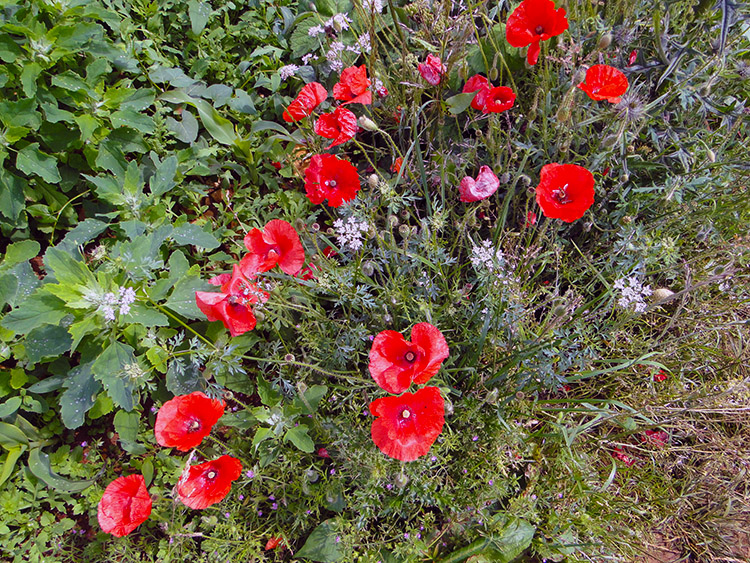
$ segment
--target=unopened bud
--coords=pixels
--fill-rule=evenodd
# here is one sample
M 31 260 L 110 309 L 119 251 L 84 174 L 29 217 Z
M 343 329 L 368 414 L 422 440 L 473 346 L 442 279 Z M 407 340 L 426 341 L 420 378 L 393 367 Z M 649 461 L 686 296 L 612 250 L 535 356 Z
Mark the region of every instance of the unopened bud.
M 358 120 L 360 127 L 368 131 L 376 131 L 379 129 L 376 123 L 369 118 L 365 116 L 360 116 Z
M 699 94 L 704 97 L 709 95 L 711 91 L 711 87 L 710 83 L 708 83 L 704 85 L 699 89 Z
M 368 178 L 368 186 L 372 189 L 373 189 L 377 188 L 378 182 L 379 180 L 377 175 L 375 174 L 371 174 Z
M 497 80 L 499 73 L 498 74 L 498 69 L 494 66 L 489 72 L 489 77 L 491 81 L 493 81 Z
M 716 161 L 716 156 L 713 150 L 709 149 L 707 152 L 707 156 L 708 160 L 712 163 L 715 163 Z
M 629 174 L 625 173 L 624 173 L 620 176 L 619 180 L 623 183 L 628 182 L 629 180 Z
M 408 476 L 402 473 L 402 474 L 397 475 L 394 479 L 394 483 L 400 488 L 404 487 L 409 483 L 410 479 Z
M 499 178 L 500 183 L 506 184 L 509 182 L 510 178 L 510 174 L 506 172 L 506 173 L 501 174 Z
M 665 300 L 671 297 L 675 293 L 667 288 L 658 288 L 652 292 L 652 302 L 657 303 Z
M 374 271 L 374 266 L 372 262 L 370 261 L 365 261 L 361 266 L 361 270 L 364 275 L 369 277 L 373 275 Z
M 531 185 L 531 179 L 528 175 L 522 174 L 519 178 L 520 183 L 525 187 L 527 187 Z
M 607 33 L 601 37 L 598 44 L 598 49 L 603 50 L 609 47 L 612 41 L 612 35 L 609 33 Z
M 570 109 L 562 105 L 557 112 L 556 117 L 557 121 L 562 123 L 567 122 L 570 118 L 571 114 Z
M 410 233 L 410 229 L 408 225 L 403 224 L 399 226 L 399 233 L 403 236 L 405 236 Z
M 263 312 L 256 310 L 255 313 L 256 320 L 259 322 L 261 322 L 265 320 L 265 315 Z
M 284 361 L 288 363 L 294 362 L 295 360 L 295 356 L 292 354 L 286 354 L 284 357 Z

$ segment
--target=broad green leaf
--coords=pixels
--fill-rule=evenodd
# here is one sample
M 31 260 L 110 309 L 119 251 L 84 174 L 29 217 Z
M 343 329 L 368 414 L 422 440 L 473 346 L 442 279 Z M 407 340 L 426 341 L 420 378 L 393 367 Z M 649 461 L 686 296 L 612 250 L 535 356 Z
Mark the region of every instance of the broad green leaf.
M 26 389 L 28 392 L 42 394 L 58 390 L 63 387 L 63 385 L 67 377 L 63 375 L 56 375 L 54 376 L 50 376 L 35 383 Z
M 122 110 L 131 109 L 140 112 L 153 105 L 155 98 L 155 91 L 150 88 L 142 88 L 137 90 L 120 104 L 120 109 Z
M 43 70 L 38 63 L 32 62 L 33 63 L 26 64 L 22 70 L 20 78 L 23 90 L 25 95 L 30 98 L 36 95 L 37 87 L 36 81 Z
M 100 122 L 94 117 L 88 114 L 83 114 L 73 117 L 81 132 L 80 139 L 84 142 L 90 139 L 94 133 L 100 126 Z
M 154 471 L 154 467 L 153 463 L 150 459 L 146 459 L 143 463 L 141 467 L 141 472 L 144 478 L 145 483 L 146 487 L 150 486 L 153 479 Z
M 166 385 L 168 390 L 175 395 L 183 395 L 191 393 L 195 391 L 203 391 L 204 387 L 202 374 L 196 365 L 191 362 L 185 362 L 177 359 L 170 362 L 167 370 L 166 379 Z
M 115 414 L 114 421 L 115 431 L 118 433 L 120 442 L 123 448 L 132 455 L 137 455 L 146 451 L 145 447 L 141 444 L 137 443 L 138 432 L 140 423 L 140 414 L 136 412 L 129 413 L 121 410 Z
M 70 70 L 64 72 L 59 74 L 54 74 L 51 79 L 51 84 L 54 86 L 59 87 L 72 92 L 85 92 L 90 98 L 95 99 L 99 97 L 79 75 Z
M 16 163 L 17 168 L 29 176 L 34 175 L 38 175 L 46 181 L 50 183 L 56 184 L 61 181 L 61 177 L 57 167 L 57 160 L 53 157 L 39 150 L 39 143 L 33 143 L 20 150 L 17 156 Z
M 162 195 L 176 186 L 175 176 L 177 169 L 177 159 L 175 155 L 170 155 L 158 166 L 155 173 L 150 179 L 149 184 L 152 196 L 157 197 Z
M 233 90 L 231 87 L 224 84 L 213 84 L 207 88 L 205 96 L 214 101 L 214 107 L 218 108 L 226 104 L 232 96 Z
M 263 404 L 269 407 L 273 407 L 281 402 L 281 394 L 272 385 L 272 384 L 261 377 L 258 377 L 256 382 L 259 395 Z
M 307 426 L 302 425 L 293 427 L 287 430 L 284 437 L 285 441 L 290 441 L 299 449 L 307 453 L 312 453 L 314 450 L 314 443 L 308 434 L 308 430 Z
M 10 173 L 3 169 L 0 169 L 0 214 L 12 220 L 17 220 L 20 214 L 25 209 L 25 202 L 24 187 L 27 182 L 23 179 Z
M 91 369 L 96 379 L 100 381 L 113 401 L 115 405 L 128 411 L 133 410 L 134 402 L 133 394 L 137 387 L 137 383 L 131 376 L 133 371 L 141 369 L 135 360 L 133 347 L 115 341 L 110 344 L 99 356 L 94 362 Z
M 60 398 L 61 412 L 61 417 L 65 426 L 70 429 L 78 428 L 84 423 L 85 415 L 95 403 L 96 397 L 102 387 L 99 381 L 95 379 L 91 369 L 93 363 L 89 362 L 74 368 L 69 372 L 65 390 Z
M 476 95 L 476 92 L 471 92 L 467 93 L 463 93 L 452 96 L 446 99 L 445 101 L 448 107 L 449 112 L 454 115 L 457 115 L 463 112 L 470 107 L 471 103 Z
M 171 117 L 167 117 L 166 122 L 167 129 L 173 133 L 174 133 L 178 140 L 191 145 L 197 138 L 199 131 L 199 125 L 197 120 L 190 111 L 183 109 L 182 114 L 182 120 L 178 121 Z
M 177 244 L 184 245 L 194 245 L 211 250 L 218 247 L 220 243 L 213 234 L 206 232 L 198 225 L 191 223 L 187 223 L 175 228 L 172 234 L 173 239 Z
M 257 114 L 253 98 L 241 89 L 235 89 L 233 98 L 229 99 L 227 103 L 231 109 L 242 113 L 254 115 Z
M 8 245 L 2 265 L 4 267 L 10 267 L 20 263 L 25 262 L 38 255 L 40 250 L 40 246 L 38 242 L 31 240 L 24 240 Z
M 77 260 L 69 253 L 56 247 L 48 248 L 44 258 L 45 266 L 54 273 L 55 279 L 59 282 L 64 284 L 88 286 L 94 286 L 96 281 L 92 273 L 84 263 Z
M 25 341 L 25 347 L 28 358 L 32 363 L 36 363 L 45 358 L 58 356 L 70 350 L 72 342 L 71 336 L 65 327 L 58 325 L 53 325 L 47 324 L 33 329 L 27 335 Z
M 511 517 L 501 532 L 492 534 L 490 537 L 492 548 L 482 553 L 490 563 L 509 563 L 521 555 L 531 544 L 536 528 L 528 522 L 520 518 Z
M 68 329 L 69 332 L 72 338 L 71 351 L 75 351 L 83 338 L 88 335 L 100 332 L 101 328 L 99 321 L 96 315 L 87 315 L 82 319 L 73 323 Z
M 0 418 L 8 417 L 15 413 L 20 407 L 22 403 L 22 397 L 16 396 L 11 398 L 0 404 Z
M 196 304 L 195 295 L 196 291 L 209 291 L 216 288 L 198 276 L 187 276 L 177 282 L 170 296 L 165 304 L 168 308 L 177 313 L 188 318 L 197 319 L 205 319 L 205 315 L 199 310 Z
M 161 99 L 174 103 L 178 103 L 189 104 L 196 108 L 203 125 L 209 133 L 218 143 L 226 145 L 233 145 L 241 141 L 230 121 L 220 115 L 212 105 L 204 100 L 193 98 L 183 91 L 179 90 L 174 90 L 161 95 Z
M 271 428 L 267 427 L 259 427 L 256 431 L 252 443 L 254 450 L 257 451 L 258 445 L 264 441 L 273 438 L 273 432 Z
M 77 247 L 90 241 L 105 231 L 109 227 L 108 223 L 92 218 L 87 218 L 80 222 L 72 229 L 67 233 L 61 242 L 57 244 L 55 248 L 61 251 L 69 253 L 74 251 Z
M 137 323 L 146 327 L 169 326 L 169 321 L 168 317 L 154 308 L 142 302 L 136 302 L 131 305 L 129 312 L 121 317 L 126 323 Z
M 6 314 L 0 323 L 3 327 L 12 331 L 17 334 L 25 334 L 35 328 L 44 324 L 57 324 L 67 313 L 64 302 L 49 293 L 38 291 L 22 302 L 20 306 Z
M 25 434 L 18 427 L 11 424 L 0 421 L 0 445 L 7 450 L 20 446 L 25 446 L 29 444 L 29 440 Z
M 7 304 L 14 308 L 21 303 L 42 284 L 34 272 L 29 262 L 23 262 L 7 270 L 5 274 L 0 275 L 0 306 Z
M 302 411 L 302 414 L 313 414 L 317 409 L 320 402 L 327 392 L 328 390 L 327 386 L 323 385 L 314 385 L 305 391 L 304 395 L 296 397 L 294 401 L 295 405 Z
M 55 103 L 41 103 L 40 106 L 44 113 L 46 121 L 53 123 L 63 122 L 68 123 L 72 123 L 76 122 L 76 118 L 73 113 L 58 107 L 56 100 Z
M 4 459 L 2 469 L 0 472 L 0 488 L 4 483 L 10 477 L 15 467 L 16 463 L 25 450 L 26 446 L 18 446 L 8 450 L 5 460 Z
M 0 59 L 6 63 L 12 63 L 20 56 L 22 52 L 20 48 L 10 35 L 3 33 L 0 37 Z
M 157 84 L 165 83 L 166 82 L 176 88 L 180 88 L 190 86 L 198 82 L 194 79 L 189 77 L 179 68 L 159 67 L 149 72 L 149 77 L 151 81 Z
M 327 563 L 334 563 L 340 561 L 342 557 L 336 538 L 338 534 L 337 525 L 337 519 L 329 519 L 320 524 L 308 537 L 304 545 L 296 554 L 296 558 L 306 558 L 316 562 Z
M 116 111 L 110 115 L 110 120 L 114 128 L 126 126 L 149 135 L 154 133 L 155 125 L 152 117 L 138 112 L 132 109 L 124 109 L 126 110 Z
M 49 457 L 46 453 L 42 452 L 40 448 L 35 448 L 30 450 L 28 464 L 33 475 L 50 487 L 59 490 L 72 493 L 77 493 L 87 488 L 93 484 L 96 480 L 85 480 L 75 481 L 62 477 L 53 471 L 50 466 Z
M 209 3 L 201 0 L 190 0 L 188 3 L 188 14 L 190 19 L 192 32 L 196 35 L 199 35 L 205 27 L 211 13 L 211 7 Z
M 33 130 L 38 129 L 42 123 L 42 115 L 36 110 L 37 104 L 36 100 L 32 98 L 28 98 L 15 102 L 4 101 L 0 103 L 0 120 L 7 126 L 29 127 Z

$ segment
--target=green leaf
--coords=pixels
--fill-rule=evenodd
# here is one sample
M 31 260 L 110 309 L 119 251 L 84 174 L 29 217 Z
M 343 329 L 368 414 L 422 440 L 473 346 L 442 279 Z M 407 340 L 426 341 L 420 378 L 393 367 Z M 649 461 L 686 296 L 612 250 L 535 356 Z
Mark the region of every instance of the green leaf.
M 337 527 L 337 519 L 329 519 L 320 524 L 310 535 L 301 549 L 297 552 L 296 557 L 309 559 L 313 561 L 324 563 L 333 563 L 341 560 L 342 556 L 336 538 L 338 534 Z
M 24 262 L 11 268 L 4 274 L 0 278 L 0 306 L 7 304 L 14 307 L 22 302 L 38 288 L 41 284 L 37 276 L 34 272 L 29 262 Z
M 17 168 L 29 176 L 34 175 L 38 175 L 46 181 L 50 183 L 56 184 L 61 181 L 61 177 L 57 167 L 57 160 L 53 157 L 39 150 L 39 143 L 32 143 L 20 151 L 17 156 L 16 163 Z
M 74 481 L 60 476 L 51 469 L 48 455 L 39 448 L 35 448 L 29 451 L 28 465 L 33 475 L 50 487 L 59 490 L 72 493 L 77 493 L 91 486 L 96 481 L 92 479 L 86 480 Z
M 96 379 L 100 381 L 113 401 L 115 405 L 128 411 L 133 410 L 134 402 L 133 393 L 137 389 L 137 385 L 126 371 L 126 367 L 137 365 L 132 347 L 115 341 L 108 346 L 93 363 L 91 369 Z
M 0 403 L 0 418 L 8 417 L 15 413 L 20 407 L 22 403 L 22 398 L 18 396 L 9 399 L 3 403 Z
M 521 555 L 531 544 L 536 528 L 528 522 L 520 518 L 512 517 L 511 516 L 501 532 L 493 534 L 490 537 L 492 548 L 481 553 L 486 557 L 488 562 L 495 563 L 509 563 Z
M 165 303 L 166 307 L 179 314 L 188 318 L 195 319 L 205 318 L 205 316 L 198 308 L 196 304 L 195 295 L 196 291 L 207 291 L 215 288 L 206 281 L 197 276 L 187 276 L 176 283 L 171 295 Z
M 272 384 L 261 377 L 258 377 L 256 381 L 258 391 L 262 404 L 263 404 L 269 407 L 273 407 L 281 402 L 281 394 L 272 385 Z
M 13 448 L 9 449 L 0 472 L 0 488 L 4 483 L 10 477 L 15 467 L 16 463 L 25 450 L 26 446 L 18 446 Z
M 214 235 L 205 231 L 198 225 L 191 223 L 187 223 L 175 228 L 172 234 L 173 240 L 180 245 L 195 245 L 209 250 L 217 248 L 220 244 Z
M 226 145 L 234 145 L 242 141 L 235 131 L 231 122 L 219 114 L 211 104 L 204 100 L 193 98 L 183 91 L 177 90 L 165 93 L 161 99 L 174 103 L 184 103 L 189 104 L 196 108 L 203 125 L 209 133 L 218 143 Z
M 22 302 L 21 306 L 9 312 L 1 321 L 0 325 L 18 334 L 25 334 L 35 328 L 44 324 L 57 324 L 67 313 L 64 302 L 48 293 L 38 291 Z
M 27 446 L 29 443 L 27 436 L 16 426 L 0 421 L 0 445 L 7 450 L 20 446 Z
M 82 319 L 73 323 L 68 329 L 69 332 L 73 340 L 70 347 L 71 351 L 75 351 L 83 338 L 88 335 L 93 333 L 100 332 L 101 328 L 98 320 L 97 315 L 87 315 Z
M 89 362 L 74 368 L 69 372 L 65 390 L 60 398 L 61 412 L 61 417 L 65 426 L 70 429 L 78 428 L 84 423 L 85 415 L 95 403 L 97 395 L 103 386 L 95 379 L 91 369 L 93 363 Z
M 43 69 L 38 63 L 33 62 L 25 65 L 21 73 L 20 78 L 23 90 L 25 95 L 30 98 L 36 96 L 37 86 L 36 82 Z
M 0 37 L 0 59 L 6 63 L 13 63 L 22 52 L 20 48 L 10 36 L 6 34 L 2 34 Z
M 463 93 L 452 96 L 446 99 L 445 101 L 451 114 L 456 115 L 460 114 L 468 108 L 476 95 L 476 92 L 470 92 L 468 93 Z
M 74 116 L 75 122 L 78 126 L 81 132 L 80 139 L 84 142 L 90 139 L 94 133 L 100 126 L 100 122 L 93 116 L 86 114 Z
M 307 426 L 302 425 L 293 427 L 287 430 L 284 437 L 284 441 L 290 441 L 300 450 L 307 453 L 312 453 L 314 450 L 314 443 L 308 434 L 308 430 Z
M 58 356 L 70 350 L 72 342 L 71 336 L 66 328 L 59 325 L 52 325 L 48 324 L 35 328 L 29 332 L 25 340 L 25 347 L 28 358 L 32 363 L 36 363 L 45 358 Z
M 304 395 L 296 397 L 294 401 L 295 405 L 301 410 L 302 414 L 313 414 L 317 409 L 320 402 L 327 392 L 328 390 L 327 386 L 323 385 L 314 385 L 305 391 Z
M 123 448 L 132 455 L 137 455 L 146 451 L 145 447 L 141 444 L 137 444 L 138 433 L 140 422 L 140 414 L 136 412 L 129 413 L 121 410 L 116 413 L 114 419 L 115 430 L 119 436 L 119 440 Z
M 178 140 L 191 145 L 197 138 L 199 130 L 199 125 L 197 120 L 190 111 L 184 109 L 182 112 L 182 120 L 178 121 L 171 117 L 167 117 L 166 122 L 167 129 L 173 133 L 174 133 Z
M 146 327 L 169 326 L 169 320 L 167 316 L 144 303 L 137 302 L 131 305 L 129 312 L 121 317 L 125 322 L 132 323 L 137 323 Z
M 79 223 L 67 233 L 61 242 L 57 244 L 55 248 L 66 253 L 72 253 L 77 247 L 90 241 L 105 231 L 109 227 L 108 223 L 92 218 L 87 218 Z
M 38 129 L 42 123 L 42 117 L 40 113 L 36 111 L 37 103 L 35 99 L 30 98 L 21 100 L 17 102 L 0 102 L 0 120 L 7 126 L 29 127 L 34 130 Z
M 195 391 L 203 391 L 204 388 L 202 384 L 203 377 L 197 365 L 190 362 L 186 362 L 176 359 L 169 363 L 166 376 L 166 385 L 168 390 L 175 395 L 183 395 L 191 393 Z
M 155 125 L 152 117 L 138 112 L 132 109 L 124 109 L 126 110 L 116 111 L 110 115 L 110 120 L 114 128 L 126 126 L 148 135 L 154 134 L 155 129 Z
M 177 169 L 177 156 L 171 155 L 164 160 L 157 168 L 155 173 L 150 179 L 149 184 L 152 196 L 157 197 L 167 192 L 176 186 L 175 176 Z
M 130 109 L 140 112 L 153 105 L 155 98 L 155 91 L 150 88 L 141 88 L 136 91 L 119 105 L 121 110 Z
M 92 273 L 84 263 L 77 260 L 69 253 L 56 247 L 48 249 L 44 257 L 45 266 L 54 273 L 55 279 L 59 282 L 64 284 L 90 286 L 96 285 L 96 281 Z
M 190 0 L 188 4 L 188 14 L 190 19 L 192 32 L 196 35 L 199 35 L 205 27 L 211 13 L 211 7 L 209 3 L 198 0 Z
M 0 214 L 13 221 L 17 220 L 20 214 L 25 209 L 25 203 L 24 186 L 28 183 L 21 178 L 10 173 L 3 169 L 0 169 Z
M 146 459 L 142 464 L 141 468 L 141 472 L 144 478 L 145 483 L 146 487 L 150 486 L 153 479 L 154 471 L 154 467 L 153 463 L 150 459 Z
M 37 256 L 41 248 L 38 242 L 31 240 L 25 240 L 10 244 L 7 248 L 4 259 L 2 263 L 2 267 L 10 267 L 20 263 L 25 262 Z
M 273 438 L 273 432 L 271 428 L 267 427 L 259 427 L 256 431 L 252 443 L 252 448 L 256 451 L 259 444 L 266 440 Z

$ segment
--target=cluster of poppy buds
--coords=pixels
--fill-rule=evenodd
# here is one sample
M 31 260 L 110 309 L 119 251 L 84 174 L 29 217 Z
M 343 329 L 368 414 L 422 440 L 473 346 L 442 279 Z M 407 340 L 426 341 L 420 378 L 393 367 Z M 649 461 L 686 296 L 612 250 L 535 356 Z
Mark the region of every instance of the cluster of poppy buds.
M 197 447 L 208 434 L 225 411 L 224 400 L 211 399 L 201 392 L 195 392 L 188 395 L 178 396 L 165 403 L 158 411 L 155 424 L 155 436 L 158 444 L 165 447 L 172 447 L 185 452 Z M 149 517 L 152 509 L 152 501 L 142 474 L 135 474 L 117 478 L 108 485 L 98 506 L 98 520 L 102 530 L 117 537 L 121 537 L 130 533 Z M 185 506 L 195 509 L 204 509 L 223 500 L 230 490 L 232 482 L 239 477 L 242 467 L 240 461 L 228 455 L 223 455 L 217 459 L 191 466 L 189 460 L 176 487 L 177 496 Z

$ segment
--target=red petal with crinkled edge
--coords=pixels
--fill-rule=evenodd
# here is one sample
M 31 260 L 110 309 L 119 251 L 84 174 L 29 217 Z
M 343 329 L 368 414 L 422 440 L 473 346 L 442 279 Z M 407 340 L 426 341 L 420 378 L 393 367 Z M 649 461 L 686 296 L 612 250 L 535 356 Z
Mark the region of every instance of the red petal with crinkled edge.
M 561 34 L 568 29 L 568 22 L 565 8 L 556 9 L 553 0 L 524 0 L 509 17 L 506 24 L 506 39 L 511 46 L 520 47 L 530 46 L 527 55 L 527 60 L 530 65 L 536 64 L 540 51 L 540 42 Z
M 356 168 L 348 161 L 329 154 L 313 155 L 309 166 L 305 171 L 305 187 L 307 196 L 313 204 L 320 204 L 327 199 L 330 207 L 338 207 L 345 202 L 353 200 L 360 187 L 359 175 Z
M 540 182 L 536 189 L 536 199 L 546 217 L 560 219 L 565 222 L 572 222 L 581 218 L 594 202 L 594 177 L 586 168 L 572 164 L 561 164 L 553 163 L 543 166 L 540 175 Z
M 145 484 L 144 475 L 138 474 L 116 478 L 107 486 L 99 503 L 97 514 L 99 523 L 103 531 L 118 537 L 122 537 L 130 533 L 149 517 L 152 509 L 152 501 Z
M 478 74 L 471 77 L 466 83 L 462 91 L 464 93 L 477 92 L 471 103 L 471 107 L 477 110 L 483 110 L 486 101 L 487 95 L 491 89 L 491 86 L 487 78 Z
M 177 486 L 177 494 L 182 503 L 190 508 L 197 509 L 204 509 L 223 500 L 229 492 L 233 481 L 239 478 L 242 468 L 241 462 L 236 458 L 223 454 L 220 458 L 189 467 L 183 475 Z
M 364 64 L 359 67 L 352 66 L 343 70 L 341 74 L 340 80 L 333 88 L 333 98 L 349 103 L 354 103 L 371 104 L 372 100 L 372 96 L 371 92 L 367 90 L 371 83 L 367 76 L 367 70 Z
M 617 69 L 608 65 L 594 65 L 587 70 L 585 82 L 578 84 L 577 87 L 584 91 L 593 100 L 597 101 L 606 100 L 610 103 L 615 104 L 621 102 L 621 96 L 628 90 L 628 81 L 624 73 Z
M 428 453 L 432 445 L 440 434 L 444 424 L 444 401 L 437 387 L 425 387 L 413 394 L 405 393 L 400 396 L 391 396 L 378 399 L 370 403 L 370 412 L 377 417 L 372 423 L 371 434 L 374 443 L 385 455 L 403 461 L 412 461 Z
M 511 88 L 504 86 L 493 87 L 486 95 L 483 111 L 485 113 L 501 113 L 513 107 L 516 98 L 515 94 Z
M 312 82 L 303 87 L 295 100 L 293 100 L 284 112 L 282 117 L 287 122 L 293 122 L 298 121 L 308 116 L 313 112 L 315 108 L 327 98 L 328 94 L 325 88 L 320 83 Z
M 331 113 L 323 113 L 316 121 L 314 129 L 316 133 L 328 139 L 333 139 L 334 141 L 328 148 L 334 147 L 352 139 L 356 135 L 358 128 L 357 119 L 354 113 L 347 109 L 342 107 L 338 107 Z
M 411 337 L 412 343 L 424 350 L 424 356 L 420 358 L 415 373 L 413 381 L 418 384 L 424 384 L 438 372 L 443 362 L 449 355 L 449 348 L 443 334 L 434 326 L 428 323 L 419 323 L 412 328 Z
M 499 179 L 488 166 L 484 165 L 480 169 L 479 173 L 476 179 L 469 176 L 464 177 L 461 182 L 459 188 L 460 200 L 463 202 L 473 202 L 488 198 L 499 188 Z
M 243 274 L 248 277 L 253 277 L 256 273 L 268 271 L 278 264 L 282 271 L 290 275 L 295 275 L 303 266 L 305 257 L 304 250 L 297 232 L 291 224 L 283 220 L 276 219 L 268 222 L 262 231 L 256 228 L 251 230 L 244 238 L 244 243 L 249 252 L 240 262 L 240 268 Z
M 418 65 L 418 70 L 425 81 L 434 86 L 438 85 L 446 71 L 446 67 L 442 62 L 440 58 L 430 53 L 427 57 L 425 62 Z
M 203 393 L 197 391 L 190 394 L 177 396 L 163 404 L 157 413 L 154 430 L 157 443 L 165 447 L 174 447 L 181 451 L 187 451 L 198 446 L 211 431 L 216 422 L 223 416 L 225 408 L 225 401 L 211 399 Z

